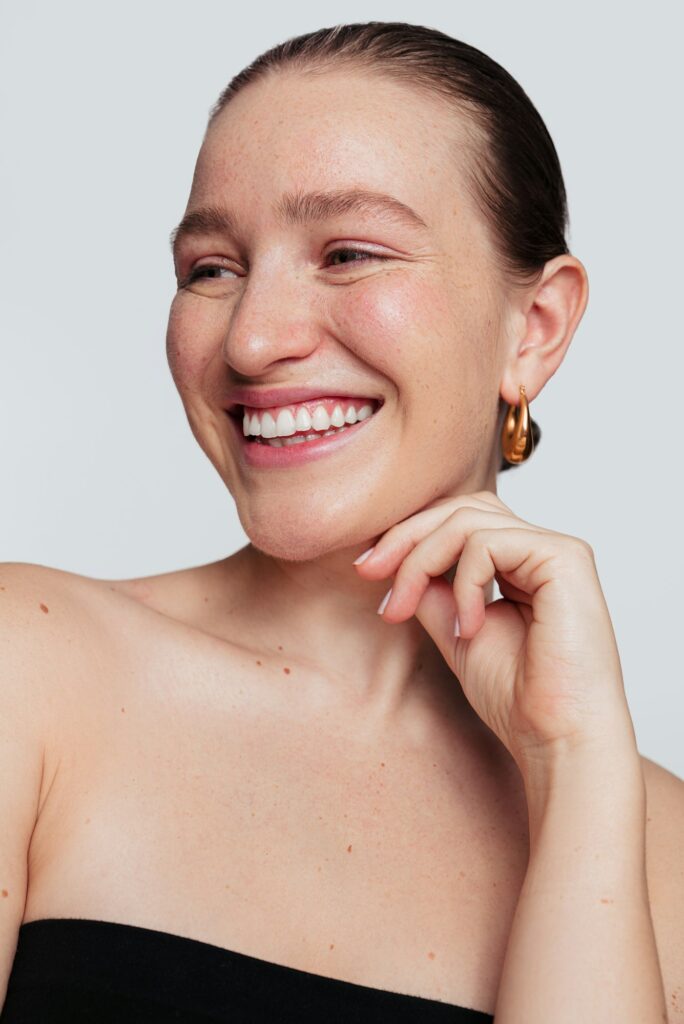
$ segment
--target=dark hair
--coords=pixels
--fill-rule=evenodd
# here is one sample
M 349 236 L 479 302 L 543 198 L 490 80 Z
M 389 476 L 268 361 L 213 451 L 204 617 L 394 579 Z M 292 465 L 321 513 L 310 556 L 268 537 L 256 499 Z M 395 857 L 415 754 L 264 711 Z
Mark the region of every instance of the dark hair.
M 503 67 L 480 50 L 438 30 L 410 23 L 374 21 L 337 25 L 294 37 L 269 49 L 233 77 L 211 109 L 207 130 L 227 103 L 247 85 L 288 65 L 306 74 L 322 73 L 343 65 L 384 74 L 425 91 L 468 115 L 463 122 L 479 158 L 468 161 L 467 178 L 471 192 L 489 227 L 496 257 L 503 272 L 512 283 L 532 284 L 550 258 L 569 252 L 565 236 L 568 219 L 566 192 L 557 152 L 542 118 L 521 86 Z M 533 442 L 536 448 L 542 435 L 538 424 L 531 420 Z M 499 472 L 512 467 L 502 458 Z

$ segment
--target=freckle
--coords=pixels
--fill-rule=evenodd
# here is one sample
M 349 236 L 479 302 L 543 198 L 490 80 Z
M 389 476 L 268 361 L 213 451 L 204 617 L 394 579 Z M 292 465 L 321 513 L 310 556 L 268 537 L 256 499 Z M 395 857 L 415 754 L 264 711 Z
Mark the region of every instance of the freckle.
M 258 660 L 257 658 L 256 663 L 257 665 L 261 666 L 262 664 L 261 660 Z
M 49 611 L 48 607 L 43 603 L 41 602 L 39 606 L 41 610 L 45 613 L 48 613 Z
M 283 669 L 284 673 L 289 674 L 290 674 L 291 671 L 289 667 L 284 667 Z
M 460 877 L 465 877 L 465 873 L 464 871 L 460 871 L 459 874 Z
M 652 820 L 651 817 L 647 817 L 647 822 L 650 822 Z
M 89 824 L 91 820 L 90 818 L 87 818 L 85 821 L 86 824 Z
M 0 588 L 1 591 L 5 591 L 6 588 L 3 586 L 1 587 Z
M 331 950 L 334 949 L 334 944 L 331 943 L 329 946 L 330 951 Z
M 282 651 L 283 649 L 282 645 L 278 645 L 278 650 Z
M 125 713 L 125 708 L 123 707 L 121 707 L 121 712 L 124 713 Z
M 495 881 L 493 884 L 493 887 L 497 887 L 497 883 Z
M 385 767 L 385 763 L 383 762 L 381 762 L 380 766 L 383 767 Z
M 347 848 L 347 852 L 351 852 L 352 850 L 352 845 L 350 844 Z
M 8 890 L 4 889 L 2 889 L 2 897 L 5 898 L 9 896 Z
M 208 601 L 208 597 L 205 596 L 203 600 L 204 600 L 205 603 L 209 602 Z
M 599 901 L 603 904 L 611 904 L 615 901 L 612 899 L 603 898 Z
M 433 952 L 428 952 L 427 956 L 429 957 L 427 958 L 434 959 L 435 957 L 435 953 Z

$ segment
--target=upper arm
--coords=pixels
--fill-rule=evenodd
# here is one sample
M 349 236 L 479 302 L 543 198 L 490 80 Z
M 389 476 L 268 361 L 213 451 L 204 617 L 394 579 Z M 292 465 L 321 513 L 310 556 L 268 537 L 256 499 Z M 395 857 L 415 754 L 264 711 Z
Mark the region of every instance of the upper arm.
M 669 1024 L 684 1024 L 684 781 L 650 760 L 642 757 L 642 762 L 647 794 L 646 856 L 648 889 L 657 948 L 662 973 Z
M 55 624 L 50 622 L 50 602 L 55 591 L 57 570 L 25 563 L 0 563 L 0 823 L 0 1007 L 4 1002 L 8 979 L 14 958 L 19 927 L 23 919 L 28 885 L 28 850 L 39 811 L 42 792 L 46 727 L 49 718 L 46 698 L 48 677 L 53 659 Z

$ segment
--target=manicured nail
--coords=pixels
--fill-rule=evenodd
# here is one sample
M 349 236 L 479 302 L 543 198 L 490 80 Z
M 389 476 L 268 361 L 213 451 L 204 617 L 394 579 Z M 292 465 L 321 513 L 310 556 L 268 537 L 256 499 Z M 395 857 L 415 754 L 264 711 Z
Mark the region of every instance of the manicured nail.
M 357 565 L 364 561 L 374 550 L 374 546 L 373 546 L 360 555 L 352 564 Z
M 460 632 L 460 624 L 458 615 L 456 615 L 454 625 L 454 637 L 460 637 L 461 633 Z
M 392 591 L 391 587 L 385 596 L 377 610 L 377 614 L 382 614 L 384 611 L 390 598 Z

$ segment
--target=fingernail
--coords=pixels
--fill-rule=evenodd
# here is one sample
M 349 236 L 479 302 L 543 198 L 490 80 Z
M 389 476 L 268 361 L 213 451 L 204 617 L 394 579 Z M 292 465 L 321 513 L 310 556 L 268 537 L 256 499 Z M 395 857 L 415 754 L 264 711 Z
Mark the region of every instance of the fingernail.
M 385 596 L 377 610 L 377 614 L 382 614 L 384 611 L 390 598 L 392 591 L 391 587 Z
M 460 632 L 460 624 L 458 615 L 456 615 L 454 625 L 454 637 L 460 637 L 461 633 Z
M 374 546 L 373 546 L 360 555 L 352 564 L 359 564 L 365 560 L 374 550 Z

